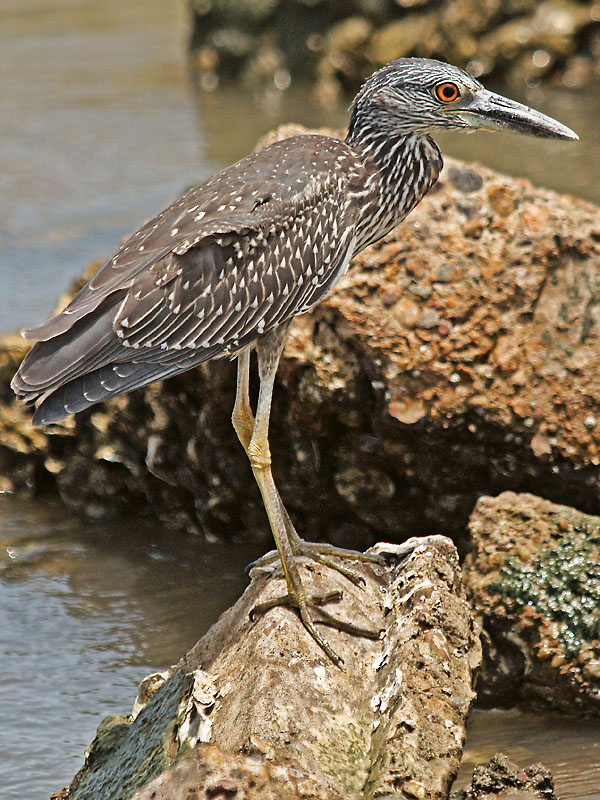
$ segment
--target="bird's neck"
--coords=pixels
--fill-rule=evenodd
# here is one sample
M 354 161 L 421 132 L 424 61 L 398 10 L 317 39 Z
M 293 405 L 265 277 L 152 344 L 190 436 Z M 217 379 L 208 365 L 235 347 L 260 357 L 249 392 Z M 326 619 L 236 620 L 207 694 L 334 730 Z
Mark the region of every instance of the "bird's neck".
M 428 135 L 421 133 L 394 134 L 372 131 L 362 136 L 355 127 L 349 131 L 346 141 L 364 164 L 367 176 L 366 194 L 359 229 L 357 252 L 383 236 L 399 223 L 417 204 L 436 181 L 443 165 L 442 157 L 438 146 Z

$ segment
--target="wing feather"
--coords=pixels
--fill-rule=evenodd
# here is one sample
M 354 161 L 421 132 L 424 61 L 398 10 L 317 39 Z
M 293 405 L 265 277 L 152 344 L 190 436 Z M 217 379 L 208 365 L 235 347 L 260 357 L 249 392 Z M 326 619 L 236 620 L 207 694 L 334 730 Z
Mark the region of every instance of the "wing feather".
M 34 421 L 41 425 L 105 399 L 169 376 L 216 357 L 233 356 L 269 330 L 310 308 L 334 285 L 351 254 L 349 208 L 342 180 L 331 177 L 331 164 L 324 158 L 321 171 L 314 168 L 314 151 L 324 137 L 300 137 L 311 166 L 287 155 L 290 145 L 282 142 L 273 147 L 269 191 L 265 188 L 265 168 L 256 156 L 247 158 L 187 194 L 136 232 L 81 290 L 62 313 L 27 334 L 36 341 L 12 383 L 17 394 L 29 402 L 39 402 Z M 344 143 L 328 140 L 331 153 L 351 158 Z M 223 204 L 224 190 L 233 186 L 230 205 Z

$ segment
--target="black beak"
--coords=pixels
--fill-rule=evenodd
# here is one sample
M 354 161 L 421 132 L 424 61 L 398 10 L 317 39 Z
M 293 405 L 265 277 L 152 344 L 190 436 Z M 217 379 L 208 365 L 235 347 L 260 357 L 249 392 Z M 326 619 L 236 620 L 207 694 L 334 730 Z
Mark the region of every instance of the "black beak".
M 578 136 L 574 131 L 552 118 L 522 104 L 486 90 L 482 90 L 472 97 L 461 107 L 454 110 L 469 127 L 494 130 L 508 130 L 524 134 L 545 138 L 552 138 L 566 140 L 578 140 Z

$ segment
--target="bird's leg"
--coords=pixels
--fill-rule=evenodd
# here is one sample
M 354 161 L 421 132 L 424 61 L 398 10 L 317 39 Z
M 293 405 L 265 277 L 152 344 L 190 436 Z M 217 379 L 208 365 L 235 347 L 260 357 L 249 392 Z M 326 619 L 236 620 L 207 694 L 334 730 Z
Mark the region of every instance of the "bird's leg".
M 315 627 L 316 623 L 324 624 L 352 634 L 375 639 L 379 638 L 378 632 L 345 623 L 334 618 L 320 607 L 325 603 L 340 599 L 340 592 L 333 592 L 321 597 L 307 596 L 301 581 L 294 551 L 286 523 L 287 516 L 274 482 L 271 470 L 271 457 L 268 440 L 268 433 L 271 403 L 275 375 L 288 326 L 263 338 L 258 351 L 260 386 L 256 415 L 252 435 L 246 449 L 256 481 L 261 492 L 277 548 L 288 590 L 287 595 L 254 607 L 253 615 L 259 614 L 277 605 L 290 605 L 297 608 L 305 628 L 333 662 L 339 664 L 341 660 L 324 639 Z M 236 429 L 243 445 L 247 427 L 243 421 L 249 417 L 245 411 L 246 402 L 243 396 L 236 400 Z M 238 381 L 238 393 L 244 395 L 247 375 L 247 364 L 243 361 L 239 364 Z M 316 619 L 312 618 L 310 611 L 315 611 Z
M 239 440 L 247 453 L 254 429 L 255 422 L 249 398 L 249 389 L 250 349 L 245 349 L 237 358 L 237 375 L 236 394 L 234 406 L 232 413 L 232 424 Z
M 335 562 L 333 558 L 360 560 L 381 564 L 385 563 L 381 557 L 373 554 L 367 554 L 322 543 L 307 543 L 298 535 L 276 488 L 281 514 L 292 549 L 295 556 L 305 556 L 338 572 L 355 584 L 364 584 L 364 579 L 355 572 Z M 250 402 L 249 395 L 250 350 L 246 349 L 238 357 L 236 396 L 232 416 L 232 424 L 241 443 L 247 453 L 254 429 L 255 421 Z M 278 551 L 274 551 L 249 564 L 248 570 L 268 566 L 280 559 Z

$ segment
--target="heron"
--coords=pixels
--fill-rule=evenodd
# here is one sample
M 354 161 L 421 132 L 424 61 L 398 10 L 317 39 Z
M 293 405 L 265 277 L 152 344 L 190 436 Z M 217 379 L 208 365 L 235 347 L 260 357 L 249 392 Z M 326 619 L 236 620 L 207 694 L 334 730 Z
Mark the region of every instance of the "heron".
M 58 315 L 22 334 L 34 343 L 11 382 L 17 397 L 36 407 L 32 424 L 47 425 L 112 397 L 183 372 L 212 359 L 237 359 L 237 384 L 231 422 L 248 458 L 263 500 L 277 550 L 259 560 L 262 564 L 280 562 L 287 592 L 253 609 L 258 614 L 278 605 L 293 606 L 308 633 L 334 664 L 342 661 L 317 626 L 326 625 L 359 636 L 377 639 L 380 632 L 339 620 L 323 607 L 340 594 L 308 595 L 300 571 L 306 558 L 337 570 L 357 584 L 361 578 L 345 564 L 352 559 L 378 561 L 376 555 L 305 541 L 298 535 L 273 480 L 269 442 L 269 423 L 275 375 L 293 317 L 306 313 L 338 284 L 354 256 L 396 227 L 434 185 L 442 169 L 442 155 L 431 134 L 439 130 L 507 130 L 539 137 L 574 140 L 579 137 L 563 124 L 531 108 L 490 91 L 464 70 L 433 59 L 403 58 L 388 63 L 365 81 L 351 104 L 346 139 L 307 133 L 279 141 L 246 157 L 187 192 L 129 237 Z M 254 411 L 249 396 L 250 356 L 255 350 L 260 384 Z

